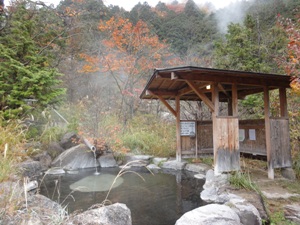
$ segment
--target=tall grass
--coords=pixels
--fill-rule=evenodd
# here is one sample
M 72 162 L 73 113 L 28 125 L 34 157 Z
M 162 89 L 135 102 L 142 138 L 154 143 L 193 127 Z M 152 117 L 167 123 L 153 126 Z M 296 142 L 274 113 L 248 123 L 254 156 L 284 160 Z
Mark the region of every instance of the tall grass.
M 229 178 L 229 181 L 231 185 L 239 189 L 243 189 L 255 191 L 256 193 L 261 194 L 261 192 L 256 184 L 252 182 L 249 172 L 248 173 L 239 171 L 232 173 Z
M 2 182 L 9 179 L 12 175 L 16 173 L 16 168 L 15 163 L 22 160 L 25 155 L 23 146 L 26 142 L 25 135 L 26 137 L 26 130 L 20 121 L 14 120 L 8 121 L 4 121 L 0 118 L 0 156 L 0 182 Z
M 104 119 L 100 125 L 102 132 L 103 136 L 108 142 L 111 148 L 116 151 L 131 151 L 137 154 L 146 154 L 163 157 L 174 156 L 176 147 L 176 136 L 175 123 L 167 121 L 162 120 L 153 115 L 137 115 L 124 126 L 120 124 L 118 118 L 114 116 L 108 116 Z

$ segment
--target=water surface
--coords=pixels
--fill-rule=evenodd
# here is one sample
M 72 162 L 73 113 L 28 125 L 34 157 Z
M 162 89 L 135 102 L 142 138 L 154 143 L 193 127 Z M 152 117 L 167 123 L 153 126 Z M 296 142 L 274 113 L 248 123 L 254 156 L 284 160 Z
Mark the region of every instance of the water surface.
M 131 212 L 133 225 L 173 225 L 182 214 L 204 204 L 200 198 L 200 193 L 205 180 L 194 179 L 192 173 L 185 172 L 163 171 L 158 173 L 152 174 L 145 169 L 133 170 L 143 177 L 143 179 L 133 173 L 128 173 L 117 179 L 107 199 L 114 203 L 118 202 L 124 203 L 130 208 Z M 70 213 L 76 210 L 86 210 L 93 205 L 103 202 L 112 183 L 119 171 L 119 168 L 99 168 L 100 175 L 94 175 L 96 169 L 80 170 L 78 174 L 66 174 L 62 176 L 52 176 L 48 175 L 45 177 L 41 186 L 41 194 L 67 206 Z

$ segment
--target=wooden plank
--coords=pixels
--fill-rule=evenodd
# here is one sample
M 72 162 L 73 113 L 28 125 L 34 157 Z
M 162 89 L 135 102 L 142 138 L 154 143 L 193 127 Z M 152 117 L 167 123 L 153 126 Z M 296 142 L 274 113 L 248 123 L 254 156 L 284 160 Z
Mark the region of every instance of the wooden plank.
M 209 107 L 211 111 L 214 111 L 214 106 L 213 104 L 207 96 L 199 90 L 199 88 L 192 82 L 187 80 L 186 82 L 202 101 Z
M 270 105 L 269 94 L 269 90 L 267 86 L 265 86 L 264 89 L 264 109 L 265 119 L 266 145 L 267 154 L 268 172 L 268 178 L 270 179 L 274 179 L 274 169 L 272 153 L 271 142 L 271 136 L 270 117 Z
M 176 131 L 177 143 L 176 156 L 176 160 L 179 162 L 181 162 L 182 155 L 181 152 L 181 144 L 180 127 L 180 96 L 176 96 L 176 104 L 175 102 L 176 106 Z
M 278 118 L 276 119 L 270 119 L 271 135 L 271 143 L 272 155 L 274 163 L 274 168 L 281 168 L 292 167 L 291 152 L 290 140 L 289 133 L 289 124 L 288 119 L 282 119 Z
M 238 116 L 238 99 L 237 86 L 238 85 L 234 84 L 232 86 L 232 115 L 234 116 Z
M 218 168 L 218 150 L 217 146 L 218 142 L 218 136 L 219 134 L 217 129 L 218 127 L 217 121 L 217 117 L 219 114 L 219 94 L 217 84 L 213 83 L 211 87 L 212 89 L 212 102 L 214 106 L 214 109 L 212 113 L 213 131 L 213 136 L 214 162 L 214 172 L 216 175 L 220 173 L 219 169 Z
M 238 118 L 216 118 L 217 130 L 218 139 L 216 141 L 216 147 L 215 145 L 217 156 L 216 155 L 217 163 L 215 166 L 219 172 L 223 172 L 236 171 L 240 169 L 240 160 L 239 143 L 238 136 L 239 138 L 238 127 Z
M 281 117 L 288 117 L 287 104 L 286 89 L 284 88 L 280 88 L 279 91 L 280 105 L 280 109 Z
M 161 102 L 165 105 L 174 116 L 177 117 L 177 113 L 169 104 L 162 96 L 158 95 L 157 96 Z

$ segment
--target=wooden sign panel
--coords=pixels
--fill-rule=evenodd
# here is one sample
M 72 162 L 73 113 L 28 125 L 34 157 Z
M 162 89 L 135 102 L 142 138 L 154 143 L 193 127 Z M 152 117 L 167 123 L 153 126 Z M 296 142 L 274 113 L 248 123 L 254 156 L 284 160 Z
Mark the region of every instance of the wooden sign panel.
M 196 122 L 194 121 L 181 121 L 180 124 L 180 132 L 181 136 L 195 136 L 196 134 Z

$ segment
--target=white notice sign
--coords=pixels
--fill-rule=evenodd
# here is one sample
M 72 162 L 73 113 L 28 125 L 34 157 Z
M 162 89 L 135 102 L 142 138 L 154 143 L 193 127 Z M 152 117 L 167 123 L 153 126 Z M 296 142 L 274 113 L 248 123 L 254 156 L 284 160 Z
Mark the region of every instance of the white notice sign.
M 196 125 L 195 121 L 181 121 L 180 124 L 180 132 L 181 136 L 195 136 L 196 134 Z
M 256 140 L 256 134 L 255 129 L 249 129 L 249 140 Z

